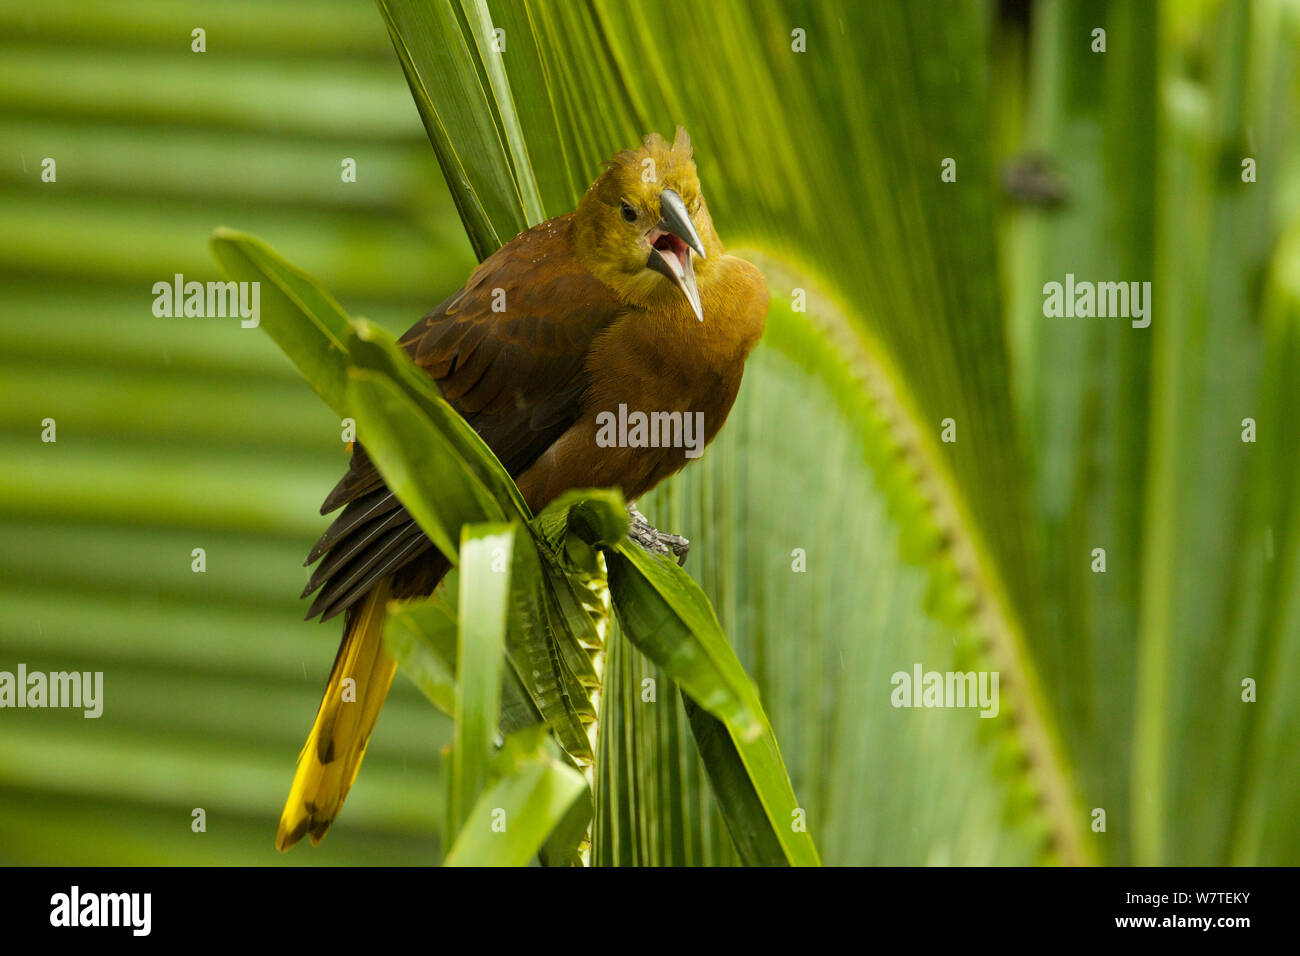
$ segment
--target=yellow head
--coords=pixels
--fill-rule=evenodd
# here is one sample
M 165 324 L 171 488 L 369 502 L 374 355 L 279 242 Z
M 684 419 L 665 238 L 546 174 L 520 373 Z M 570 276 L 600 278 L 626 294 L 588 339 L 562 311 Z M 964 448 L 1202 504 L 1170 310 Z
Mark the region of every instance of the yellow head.
M 583 196 L 575 215 L 576 250 L 582 263 L 626 302 L 645 308 L 667 307 L 685 298 L 696 318 L 703 322 L 700 289 L 706 288 L 724 251 L 705 205 L 686 130 L 678 126 L 672 145 L 655 132 L 646 137 L 641 148 L 623 151 L 605 164 L 606 168 Z

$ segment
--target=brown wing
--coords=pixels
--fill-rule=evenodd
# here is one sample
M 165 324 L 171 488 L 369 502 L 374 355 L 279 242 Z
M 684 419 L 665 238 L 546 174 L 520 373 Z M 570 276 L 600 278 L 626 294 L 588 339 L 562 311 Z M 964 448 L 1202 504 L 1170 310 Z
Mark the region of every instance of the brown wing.
M 589 381 L 584 362 L 594 337 L 622 314 L 621 306 L 610 290 L 577 265 L 570 239 L 571 215 L 540 224 L 513 240 L 477 267 L 464 288 L 412 327 L 400 340 L 415 362 L 437 382 L 447 400 L 483 438 L 513 476 L 525 470 L 578 418 Z M 446 561 L 436 551 L 428 558 L 435 566 L 418 572 L 410 566 L 434 547 L 385 485 L 361 445 L 357 445 L 348 471 L 322 505 L 322 515 L 345 507 L 308 556 L 307 565 L 323 557 L 302 596 L 320 589 L 306 617 L 330 618 L 353 604 L 381 578 L 402 570 L 407 594 L 430 590 L 446 570 Z

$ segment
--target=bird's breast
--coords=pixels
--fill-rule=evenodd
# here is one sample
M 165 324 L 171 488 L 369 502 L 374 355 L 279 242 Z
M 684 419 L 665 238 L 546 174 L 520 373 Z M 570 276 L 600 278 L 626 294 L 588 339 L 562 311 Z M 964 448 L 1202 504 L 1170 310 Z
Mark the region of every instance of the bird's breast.
M 535 511 L 566 490 L 582 487 L 618 487 L 632 501 L 700 456 L 725 423 L 739 391 L 745 360 L 763 332 L 768 300 L 766 283 L 754 265 L 726 256 L 701 290 L 705 317 L 700 323 L 683 299 L 680 309 L 650 310 L 630 309 L 595 338 L 585 360 L 589 383 L 578 419 L 516 482 Z

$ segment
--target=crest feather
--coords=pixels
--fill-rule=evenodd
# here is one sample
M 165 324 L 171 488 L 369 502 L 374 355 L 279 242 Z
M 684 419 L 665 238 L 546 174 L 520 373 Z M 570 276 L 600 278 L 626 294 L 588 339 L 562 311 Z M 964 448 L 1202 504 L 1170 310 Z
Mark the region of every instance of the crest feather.
M 641 146 L 620 151 L 602 165 L 606 168 L 588 190 L 607 204 L 616 205 L 623 199 L 634 200 L 644 192 L 647 203 L 668 183 L 686 198 L 698 193 L 698 180 L 693 159 L 689 136 L 683 127 L 676 126 L 674 142 L 670 143 L 656 131 L 645 135 Z M 643 172 L 647 167 L 646 160 L 652 161 L 653 180 L 643 180 Z
M 623 150 L 602 164 L 606 168 L 613 168 L 619 166 L 639 168 L 642 161 L 647 158 L 654 158 L 656 165 L 672 166 L 693 161 L 690 138 L 684 127 L 677 125 L 675 132 L 675 139 L 671 145 L 659 132 L 651 132 L 645 136 L 641 147 Z

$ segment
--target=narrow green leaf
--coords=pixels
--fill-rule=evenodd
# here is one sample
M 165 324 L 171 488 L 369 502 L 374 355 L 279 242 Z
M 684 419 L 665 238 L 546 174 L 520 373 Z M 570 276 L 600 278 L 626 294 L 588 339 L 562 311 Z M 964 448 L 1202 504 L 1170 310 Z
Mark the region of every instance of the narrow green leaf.
M 438 709 L 454 718 L 456 705 L 456 657 L 457 624 L 455 615 L 439 597 L 405 604 L 394 602 L 385 621 L 384 640 L 385 649 L 398 663 L 402 671 Z
M 512 519 L 527 521 L 531 513 L 513 481 L 490 448 L 458 412 L 453 409 L 427 374 L 416 366 L 386 330 L 365 320 L 353 320 L 354 337 L 348 343 L 356 367 L 381 373 L 402 389 L 439 430 L 446 445 L 471 468 L 482 484 L 491 491 Z
M 456 610 L 438 594 L 429 598 L 391 604 L 384 636 L 386 650 L 398 661 L 402 670 L 431 702 L 451 718 L 455 713 L 458 626 Z M 515 669 L 505 668 L 502 675 L 499 728 L 503 736 L 544 721 L 534 706 Z M 457 572 L 453 570 L 445 581 L 449 593 L 457 593 Z M 512 575 L 511 588 L 521 586 L 517 575 Z
M 510 562 L 515 540 L 515 526 L 495 524 L 466 525 L 461 532 L 458 617 L 459 621 L 455 739 L 453 745 L 448 804 L 449 832 L 457 832 L 486 782 L 499 720 L 504 642 L 510 580 Z
M 450 2 L 421 3 L 410 0 L 377 0 L 427 132 L 478 257 L 483 259 L 528 224 L 523 202 L 497 119 L 497 106 L 485 89 L 477 55 L 467 41 Z
M 756 741 L 744 741 L 683 693 L 682 700 L 714 794 L 735 848 L 746 865 L 757 866 L 797 865 L 818 867 L 820 860 L 807 829 L 806 811 L 798 803 L 784 766 L 775 737 L 769 726 Z
M 454 449 L 444 433 L 435 427 L 416 405 L 391 379 L 377 373 L 355 368 L 349 371 L 348 406 L 358 423 L 359 436 L 385 480 L 439 550 L 454 560 L 458 552 L 459 527 L 467 522 L 502 521 L 505 516 L 500 506 Z
M 445 860 L 446 866 L 523 866 L 536 856 L 551 833 L 565 821 L 572 805 L 588 788 L 581 773 L 547 754 L 543 729 L 537 728 L 518 732 L 507 740 L 500 761 L 508 769 L 478 798 Z
M 820 861 L 756 691 L 722 633 L 713 612 L 698 585 L 668 557 L 647 555 L 640 547 L 625 540 L 608 553 L 610 585 L 619 619 L 628 638 L 670 676 L 693 701 L 687 712 L 728 829 L 744 862 L 753 865 L 819 865 Z
M 315 279 L 293 266 L 255 237 L 220 227 L 210 239 L 212 251 L 228 277 L 233 280 L 259 283 L 259 323 L 297 367 L 312 387 L 330 407 L 341 415 L 345 413 L 346 376 L 349 360 L 346 342 L 350 333 L 350 320 L 333 296 Z
M 507 146 L 514 179 L 519 192 L 528 225 L 534 225 L 545 218 L 542 202 L 529 158 L 527 144 L 523 136 L 520 122 L 502 60 L 505 49 L 506 34 L 497 35 L 486 0 L 465 0 L 465 10 L 483 71 L 487 79 L 487 92 L 495 106 Z
M 662 555 L 652 556 L 630 541 L 623 541 L 607 553 L 610 584 L 618 616 L 630 640 L 646 655 L 662 667 L 700 706 L 735 730 L 743 739 L 754 740 L 764 732 L 764 720 L 757 692 L 722 633 L 717 619 L 698 585 L 670 559 Z
M 539 851 L 539 860 L 543 866 L 551 867 L 581 865 L 580 853 L 593 817 L 593 799 L 590 789 L 585 789 L 573 803 L 564 817 L 556 826 Z

